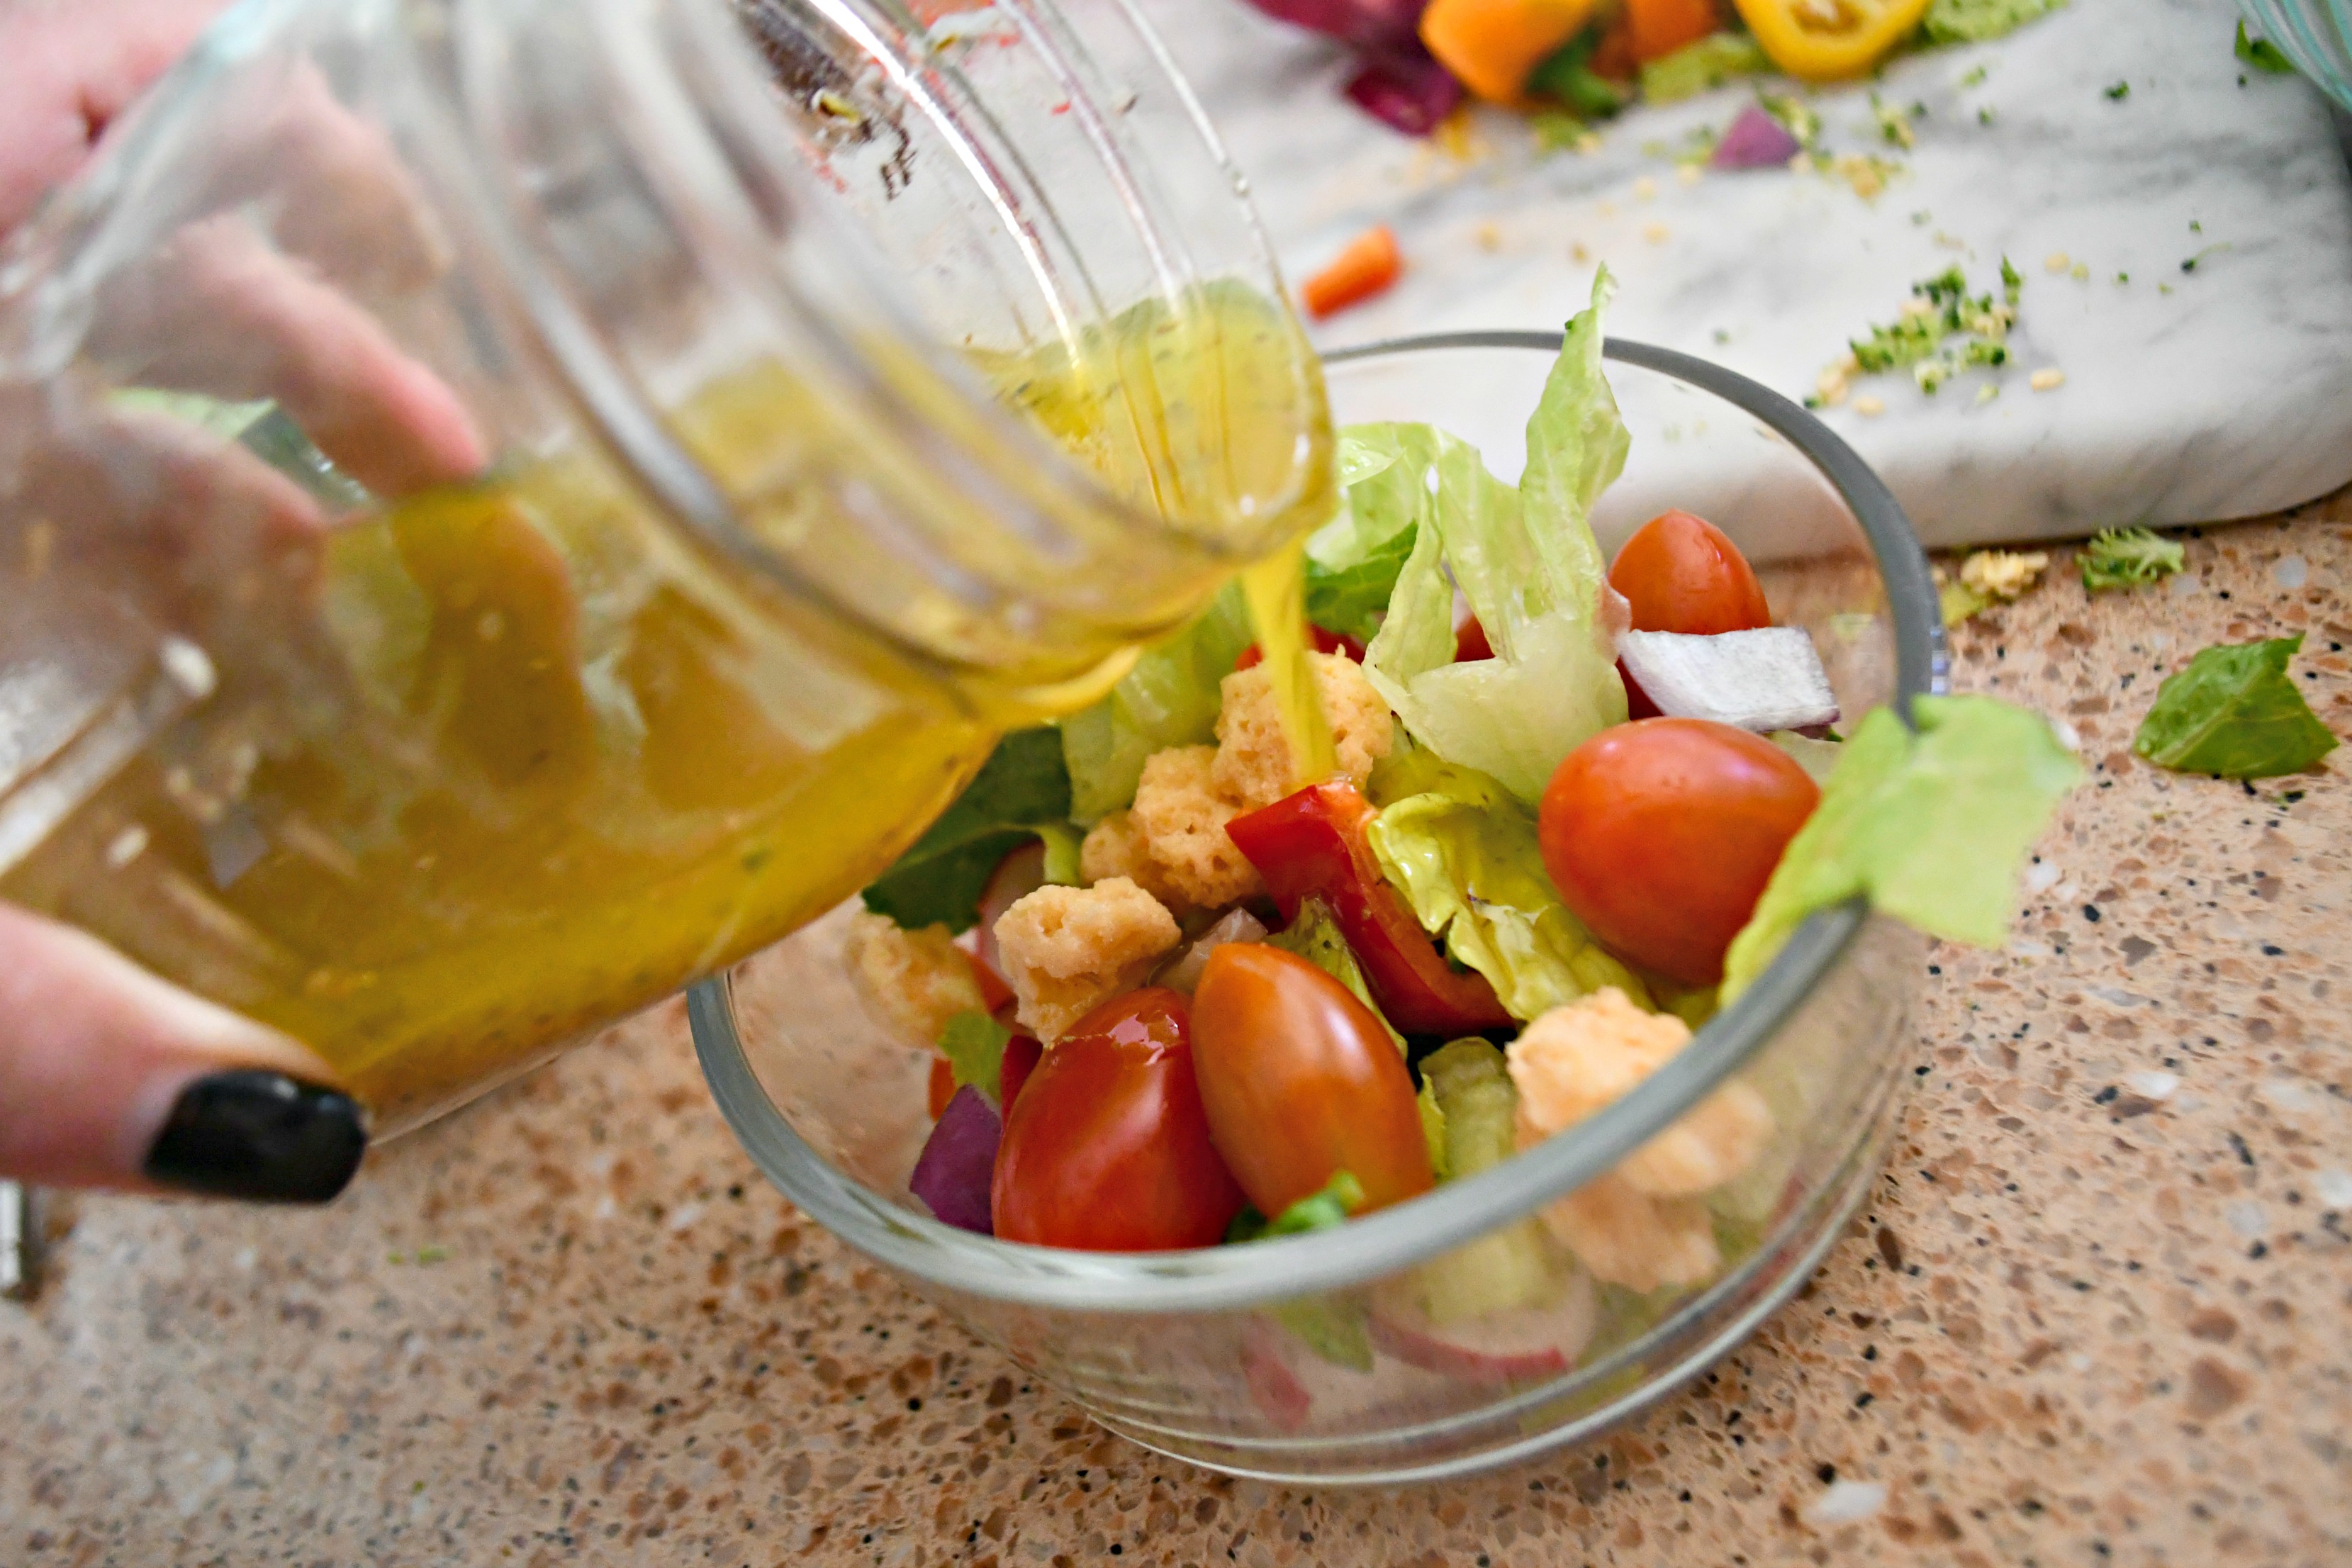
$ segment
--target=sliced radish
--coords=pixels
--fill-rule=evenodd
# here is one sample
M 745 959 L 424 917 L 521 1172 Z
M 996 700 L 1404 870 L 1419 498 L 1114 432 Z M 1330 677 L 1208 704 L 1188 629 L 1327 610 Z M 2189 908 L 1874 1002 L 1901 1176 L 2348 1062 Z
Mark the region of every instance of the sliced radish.
M 1261 1317 L 1252 1317 L 1244 1327 L 1241 1355 L 1242 1371 L 1253 1402 L 1276 1432 L 1294 1433 L 1304 1427 L 1312 1402 L 1311 1393 L 1289 1363 L 1283 1348 L 1283 1332 Z
M 1004 971 L 994 935 L 994 925 L 1012 904 L 1045 884 L 1045 850 L 1042 841 L 1034 841 L 1009 853 L 994 870 L 982 889 L 974 945 L 977 956 L 997 977 Z
M 1629 630 L 1616 641 L 1622 668 L 1664 715 L 1713 721 L 1759 733 L 1832 723 L 1840 716 L 1837 701 L 1809 634 L 1797 627 L 1768 627 L 1704 636 Z
M 1548 1307 L 1506 1309 L 1456 1323 L 1439 1325 L 1429 1319 L 1408 1274 L 1376 1289 L 1369 1325 L 1370 1341 L 1377 1351 L 1408 1364 L 1467 1383 L 1489 1385 L 1521 1384 L 1558 1375 L 1570 1369 L 1595 1331 L 1598 1303 L 1591 1278 L 1580 1269 L 1568 1278 L 1562 1299 Z

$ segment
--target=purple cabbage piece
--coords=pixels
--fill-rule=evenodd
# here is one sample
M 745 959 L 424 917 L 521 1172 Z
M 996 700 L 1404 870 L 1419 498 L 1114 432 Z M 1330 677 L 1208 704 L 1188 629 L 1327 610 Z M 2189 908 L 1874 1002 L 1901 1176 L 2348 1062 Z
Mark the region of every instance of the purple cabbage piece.
M 1801 149 L 1801 143 L 1783 124 L 1762 108 L 1752 103 L 1743 109 L 1723 133 L 1709 161 L 1711 166 L 1721 171 L 1785 166 Z
M 1279 20 L 1341 40 L 1360 49 L 1378 50 L 1406 45 L 1416 37 L 1419 18 L 1428 0 L 1250 0 L 1257 9 Z
M 975 1088 L 966 1085 L 958 1089 L 940 1116 L 919 1155 L 909 1179 L 909 1189 L 944 1223 L 984 1235 L 992 1235 L 992 1188 L 993 1164 L 1003 1128 L 998 1111 Z
M 1347 84 L 1345 94 L 1365 110 L 1391 127 L 1408 135 L 1426 136 L 1452 113 L 1462 99 L 1462 87 L 1450 72 L 1416 42 L 1370 54 L 1362 69 Z

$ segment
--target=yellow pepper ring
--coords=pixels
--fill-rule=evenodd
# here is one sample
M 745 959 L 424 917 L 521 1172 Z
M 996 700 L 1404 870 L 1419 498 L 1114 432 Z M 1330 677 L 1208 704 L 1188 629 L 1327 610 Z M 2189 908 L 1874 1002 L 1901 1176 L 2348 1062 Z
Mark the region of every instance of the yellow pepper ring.
M 1861 75 L 1885 57 L 1917 26 L 1930 0 L 1735 0 L 1738 9 L 1757 41 L 1773 63 L 1790 75 L 1810 81 L 1828 81 Z

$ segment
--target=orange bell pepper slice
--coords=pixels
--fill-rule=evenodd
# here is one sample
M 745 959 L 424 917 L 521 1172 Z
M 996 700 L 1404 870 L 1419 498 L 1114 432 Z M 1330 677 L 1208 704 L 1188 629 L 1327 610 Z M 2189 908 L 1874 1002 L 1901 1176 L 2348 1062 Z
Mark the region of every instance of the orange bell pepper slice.
M 1808 81 L 1827 81 L 1859 76 L 1879 62 L 1917 27 L 1930 0 L 1734 0 L 1754 38 L 1775 65 L 1790 75 Z
M 1517 101 L 1534 68 L 1582 29 L 1591 18 L 1597 0 L 1432 0 L 1421 16 L 1419 32 L 1425 47 L 1469 90 L 1486 101 L 1507 104 Z
M 1719 21 L 1714 0 L 1627 0 L 1625 14 L 1628 20 L 1631 49 L 1636 61 L 1644 63 L 1660 58 L 1717 32 Z

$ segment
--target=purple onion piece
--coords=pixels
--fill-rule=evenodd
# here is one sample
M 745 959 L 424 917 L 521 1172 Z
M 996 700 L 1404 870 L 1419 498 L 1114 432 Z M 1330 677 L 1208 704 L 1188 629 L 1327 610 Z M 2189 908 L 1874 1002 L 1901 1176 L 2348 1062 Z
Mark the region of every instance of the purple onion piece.
M 1397 131 L 1412 136 L 1426 136 L 1450 115 L 1462 100 L 1462 87 L 1450 72 L 1416 43 L 1412 48 L 1398 47 L 1375 53 L 1344 89 L 1347 96 L 1368 112 Z
M 1723 133 L 1709 161 L 1711 166 L 1721 171 L 1785 166 L 1801 149 L 1801 143 L 1781 122 L 1758 105 L 1751 103 L 1743 109 Z
M 1416 38 L 1419 20 L 1427 0 L 1250 0 L 1256 8 L 1278 20 L 1341 40 L 1362 49 L 1375 50 L 1407 45 Z
M 1003 1128 L 998 1112 L 974 1087 L 960 1087 L 944 1110 L 924 1146 L 909 1178 L 909 1188 L 941 1222 L 984 1235 L 993 1235 L 991 1194 L 993 1166 Z

